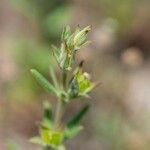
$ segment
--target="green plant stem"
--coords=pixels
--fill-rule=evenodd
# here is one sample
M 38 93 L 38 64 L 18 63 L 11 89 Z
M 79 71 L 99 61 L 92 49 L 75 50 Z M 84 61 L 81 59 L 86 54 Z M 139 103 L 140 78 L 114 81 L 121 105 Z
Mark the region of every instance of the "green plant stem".
M 66 90 L 67 82 L 67 72 L 65 71 L 63 71 L 63 78 L 62 76 L 63 80 L 62 78 L 63 82 L 63 86 L 64 90 Z
M 57 100 L 56 111 L 55 118 L 54 127 L 57 128 L 61 125 L 61 119 L 62 117 L 64 104 L 63 103 L 63 97 L 59 96 L 61 97 Z M 67 72 L 65 71 L 63 71 L 62 76 L 63 85 L 63 89 L 65 90 L 67 85 Z
M 47 146 L 43 149 L 46 150 L 53 150 L 51 147 Z
M 61 122 L 62 113 L 63 107 L 62 100 L 60 99 L 57 100 L 56 111 L 55 118 L 54 127 L 57 128 L 60 126 Z

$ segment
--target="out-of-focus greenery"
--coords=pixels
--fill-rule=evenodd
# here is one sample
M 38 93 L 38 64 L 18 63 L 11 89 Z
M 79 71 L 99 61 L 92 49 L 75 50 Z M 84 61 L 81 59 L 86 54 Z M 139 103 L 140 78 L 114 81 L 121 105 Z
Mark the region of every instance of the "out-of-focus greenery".
M 63 26 L 67 25 L 70 21 L 72 16 L 72 13 L 71 8 L 70 8 L 68 3 L 64 0 L 13 0 L 12 3 L 15 8 L 30 21 L 35 23 L 38 27 L 39 32 L 40 30 L 41 36 L 40 38 L 45 38 L 49 40 L 51 39 L 56 40 L 60 34 L 63 28 Z
M 51 58 L 51 53 L 47 44 L 42 44 L 39 42 L 33 40 L 31 41 L 27 39 L 23 38 L 24 39 L 18 39 L 14 40 L 14 47 L 15 53 L 13 53 L 13 55 L 16 61 L 17 66 L 19 69 L 19 73 L 13 81 L 14 82 L 10 82 L 7 89 L 7 93 L 8 99 L 15 100 L 31 100 L 36 98 L 35 95 L 37 91 L 38 92 L 39 91 L 36 85 L 33 81 L 30 75 L 29 71 L 31 67 L 38 68 L 40 68 L 40 72 L 41 71 L 48 75 L 49 73 L 49 69 L 48 71 L 49 65 L 53 63 L 53 61 Z M 34 93 L 33 93 L 31 89 L 34 89 L 32 90 L 36 92 Z M 33 53 L 35 53 L 34 57 L 33 54 Z M 22 97 L 26 97 L 25 99 Z
M 6 147 L 7 150 L 19 150 L 18 147 L 19 146 L 11 141 L 8 141 Z
M 120 112 L 106 113 L 108 112 L 102 112 L 101 115 L 98 116 L 99 118 L 95 123 L 96 134 L 99 135 L 100 139 L 100 141 L 104 144 L 108 146 L 108 149 L 121 150 L 119 149 L 126 150 L 128 149 L 128 144 L 127 146 L 124 140 L 124 131 L 122 129 L 126 128 L 126 125 L 124 120 L 121 116 Z
M 38 32 L 39 33 L 35 35 L 37 36 L 28 37 L 28 35 L 24 35 L 24 33 L 19 33 L 19 37 L 17 34 L 17 37 L 13 39 L 13 55 L 19 70 L 19 74 L 18 75 L 14 81 L 9 83 L 7 87 L 7 93 L 8 99 L 14 100 L 24 100 L 23 96 L 27 100 L 37 99 L 36 97 L 36 93 L 38 93 L 39 89 L 33 82 L 29 74 L 29 70 L 31 67 L 38 68 L 40 71 L 48 76 L 49 72 L 48 67 L 49 69 L 49 64 L 53 64 L 53 60 L 51 58 L 52 53 L 50 47 L 50 42 L 55 41 L 53 42 L 57 43 L 57 39 L 61 32 L 63 27 L 71 21 L 72 12 L 70 6 L 69 8 L 69 4 L 64 1 L 60 0 L 43 0 L 45 1 L 39 0 L 15 0 L 11 1 L 12 6 L 31 24 L 34 24 L 33 27 L 34 32 Z M 35 92 L 34 94 L 33 92 L 34 90 L 30 90 L 35 88 Z M 34 56 L 32 55 L 35 54 Z
M 111 17 L 117 20 L 119 24 L 120 28 L 120 29 L 124 29 L 130 27 L 131 27 L 134 15 L 135 15 L 135 11 L 137 2 L 137 0 L 122 0 L 124 1 L 116 0 L 111 1 L 109 0 L 100 0 L 102 1 L 97 1 L 97 4 L 98 2 L 100 6 L 102 6 L 104 7 L 101 7 L 102 11 L 103 12 L 104 12 L 107 17 Z

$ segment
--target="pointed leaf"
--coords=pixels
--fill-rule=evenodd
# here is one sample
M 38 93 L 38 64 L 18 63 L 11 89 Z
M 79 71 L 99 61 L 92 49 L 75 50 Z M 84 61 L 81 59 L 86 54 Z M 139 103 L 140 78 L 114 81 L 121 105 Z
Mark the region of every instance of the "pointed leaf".
M 57 147 L 57 150 L 65 150 L 67 149 L 63 146 L 65 145 L 61 145 Z
M 65 140 L 70 139 L 74 137 L 82 130 L 83 130 L 83 127 L 81 126 L 73 126 L 75 127 L 66 128 L 64 132 L 64 138 Z
M 41 138 L 37 136 L 32 138 L 31 137 L 30 142 L 34 144 L 38 144 L 42 146 L 46 145 L 45 144 Z
M 89 109 L 89 105 L 88 104 L 84 106 L 73 116 L 73 118 L 68 122 L 67 126 L 70 127 L 74 126 L 78 124 L 79 124 L 79 123 L 83 117 L 88 111 Z
M 65 26 L 67 27 L 64 27 L 62 34 L 62 41 L 65 42 L 67 41 L 71 34 L 71 31 L 70 26 Z
M 33 76 L 37 81 L 46 91 L 51 92 L 56 95 L 58 94 L 57 91 L 53 85 L 41 74 L 36 70 L 35 69 L 31 69 L 31 73 Z
M 44 109 L 43 119 L 42 124 L 43 127 L 50 129 L 52 126 L 53 117 L 52 114 L 52 109 L 50 103 L 48 101 L 44 101 L 43 105 Z

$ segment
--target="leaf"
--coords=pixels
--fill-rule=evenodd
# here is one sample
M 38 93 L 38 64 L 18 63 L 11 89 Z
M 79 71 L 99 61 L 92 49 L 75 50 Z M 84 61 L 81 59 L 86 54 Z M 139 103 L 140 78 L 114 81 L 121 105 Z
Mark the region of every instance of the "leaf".
M 52 109 L 50 103 L 48 101 L 44 101 L 43 105 L 44 111 L 44 118 L 46 118 L 52 120 Z
M 62 41 L 65 42 L 67 41 L 71 34 L 71 31 L 70 26 L 66 25 L 68 26 L 64 27 L 62 34 Z
M 45 144 L 50 145 L 55 145 L 55 146 L 60 144 L 62 140 L 62 132 L 60 131 L 55 131 L 50 129 L 44 128 L 43 127 L 40 129 L 40 133 L 41 137 Z
M 30 142 L 34 144 L 38 144 L 42 146 L 45 146 L 45 144 L 41 138 L 37 136 L 32 138 L 31 137 Z
M 40 130 L 40 134 L 43 142 L 46 144 L 52 144 L 50 143 L 52 131 L 49 129 L 42 127 Z
M 57 147 L 57 150 L 65 150 L 67 149 L 63 146 L 65 145 L 61 145 Z
M 51 44 L 52 51 L 55 58 L 58 64 L 59 64 L 60 51 L 56 46 L 52 45 Z
M 43 105 L 44 111 L 43 117 L 42 126 L 49 129 L 52 127 L 53 116 L 52 115 L 52 109 L 50 103 L 48 101 L 44 101 Z
M 72 34 L 68 39 L 66 43 L 68 48 L 71 50 L 75 49 L 74 48 L 74 39 L 75 33 L 72 33 Z
M 81 120 L 86 113 L 87 113 L 89 109 L 89 105 L 87 104 L 81 108 L 73 117 L 67 124 L 68 127 L 76 126 Z
M 57 91 L 53 85 L 41 74 L 36 70 L 34 69 L 29 70 L 31 71 L 31 73 L 33 76 L 37 81 L 46 91 L 51 92 L 56 95 L 58 94 Z
M 53 132 L 51 139 L 51 144 L 55 145 L 59 145 L 61 143 L 62 139 L 62 133 L 60 132 L 57 131 Z
M 75 127 L 70 127 L 65 129 L 64 134 L 64 138 L 65 140 L 70 139 L 74 137 L 82 130 L 83 130 L 83 126 L 73 126 Z

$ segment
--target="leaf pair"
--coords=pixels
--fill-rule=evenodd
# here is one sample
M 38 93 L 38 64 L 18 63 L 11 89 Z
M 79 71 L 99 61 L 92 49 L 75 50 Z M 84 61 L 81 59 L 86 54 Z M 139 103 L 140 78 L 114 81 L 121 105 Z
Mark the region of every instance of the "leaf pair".
M 43 104 L 44 110 L 43 119 L 40 126 L 39 133 L 40 131 L 40 136 L 36 137 L 33 137 L 30 141 L 33 143 L 41 145 L 45 147 L 47 146 L 54 147 L 55 147 L 56 150 L 57 148 L 57 147 L 61 145 L 63 138 L 63 131 L 59 130 L 54 130 L 53 127 L 53 123 L 54 125 L 53 120 L 52 111 L 50 103 L 47 101 L 46 100 Z
M 32 143 L 38 144 L 45 147 L 47 146 L 54 147 L 60 146 L 62 141 L 62 136 L 63 136 L 61 131 L 55 131 L 45 128 L 41 127 L 40 130 L 40 136 L 34 137 L 30 140 Z
M 73 138 L 75 136 L 82 130 L 83 130 L 83 126 L 79 125 L 82 119 L 88 111 L 89 109 L 89 105 L 84 105 L 68 122 L 65 128 L 57 130 L 53 129 L 53 121 L 51 113 L 51 108 L 48 102 L 45 102 L 44 105 L 44 115 L 42 123 L 39 132 L 40 130 L 40 136 L 33 137 L 30 141 L 33 143 L 38 144 L 45 147 L 49 146 L 57 150 L 58 149 L 65 148 L 61 145 L 62 141 Z M 48 124 L 45 124 L 46 123 Z

